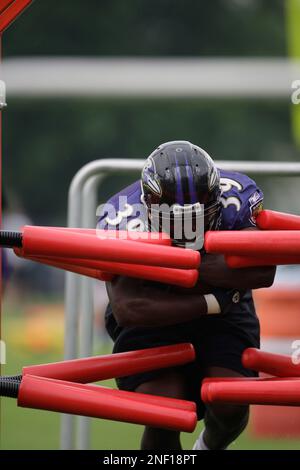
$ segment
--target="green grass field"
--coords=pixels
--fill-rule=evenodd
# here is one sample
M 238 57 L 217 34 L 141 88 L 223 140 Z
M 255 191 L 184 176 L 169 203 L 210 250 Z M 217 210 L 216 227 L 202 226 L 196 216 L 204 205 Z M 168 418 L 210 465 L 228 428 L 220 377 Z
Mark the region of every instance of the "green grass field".
M 45 411 L 17 408 L 16 400 L 8 398 L 1 398 L 1 449 L 59 449 L 60 415 Z M 7 364 L 2 367 L 1 375 L 7 375 L 20 373 L 22 366 L 26 365 L 56 361 L 62 359 L 62 344 L 55 346 L 54 350 L 33 351 L 16 341 L 14 333 L 22 333 L 30 334 L 24 320 L 22 309 L 16 312 L 7 311 L 4 307 L 2 321 L 2 338 L 6 341 L 7 351 Z M 141 426 L 96 419 L 92 419 L 92 448 L 105 450 L 122 449 L 138 449 L 141 434 L 143 430 Z M 239 439 L 231 445 L 231 449 L 241 450 L 252 449 L 272 449 L 276 450 L 283 449 L 300 449 L 300 444 L 299 440 L 279 439 L 273 440 L 255 439 L 248 428 Z M 192 434 L 182 434 L 183 449 L 191 449 L 195 439 L 202 427 L 199 423 L 197 430 Z M 115 386 L 113 381 L 106 381 L 105 385 Z M 32 335 L 38 335 L 38 331 L 33 331 Z M 110 353 L 107 348 L 103 353 Z

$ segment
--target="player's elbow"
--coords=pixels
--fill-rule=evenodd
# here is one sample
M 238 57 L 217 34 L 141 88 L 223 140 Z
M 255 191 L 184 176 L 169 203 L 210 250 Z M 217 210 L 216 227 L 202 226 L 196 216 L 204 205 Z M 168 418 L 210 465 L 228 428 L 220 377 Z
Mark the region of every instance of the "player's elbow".
M 127 327 L 129 326 L 130 318 L 129 312 L 127 306 L 127 302 L 121 301 L 120 302 L 116 302 L 114 305 L 114 316 L 117 322 L 118 326 L 122 327 Z
M 123 300 L 115 304 L 114 313 L 115 318 L 119 326 L 124 328 L 135 327 L 144 325 L 145 321 L 144 320 L 145 305 L 141 300 L 137 299 L 123 299 Z

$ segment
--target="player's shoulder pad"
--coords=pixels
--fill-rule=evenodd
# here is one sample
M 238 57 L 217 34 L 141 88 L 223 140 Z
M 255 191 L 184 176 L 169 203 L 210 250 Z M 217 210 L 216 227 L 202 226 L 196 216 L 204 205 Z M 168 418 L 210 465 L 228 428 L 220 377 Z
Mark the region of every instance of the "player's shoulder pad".
M 113 196 L 104 204 L 98 207 L 97 214 L 98 218 L 97 227 L 99 229 L 126 230 L 127 229 L 136 229 L 136 227 L 128 227 L 129 221 L 139 220 L 144 217 L 145 208 L 141 200 L 142 191 L 141 190 L 140 179 L 125 188 Z
M 220 177 L 221 183 L 222 193 L 232 194 L 235 195 L 243 193 L 247 193 L 248 194 L 254 191 L 257 187 L 256 182 L 248 176 L 244 174 L 237 172 L 229 171 L 220 169 Z
M 241 173 L 223 170 L 220 170 L 220 178 L 222 193 L 222 202 L 225 209 L 228 209 L 228 212 L 234 213 L 234 223 L 232 223 L 230 228 L 238 230 L 241 229 L 256 226 L 256 216 L 263 206 L 263 192 L 257 185 L 255 181 L 248 176 Z M 233 220 L 233 216 L 231 213 L 231 220 Z

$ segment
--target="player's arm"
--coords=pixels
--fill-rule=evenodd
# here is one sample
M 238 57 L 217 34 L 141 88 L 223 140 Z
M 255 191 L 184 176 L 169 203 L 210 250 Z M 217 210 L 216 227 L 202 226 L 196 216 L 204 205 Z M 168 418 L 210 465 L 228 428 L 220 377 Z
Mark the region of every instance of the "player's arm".
M 217 314 L 223 312 L 231 299 L 230 295 L 223 292 L 216 293 L 216 295 L 210 294 L 204 296 L 197 293 L 184 296 L 171 289 L 166 286 L 159 286 L 136 279 L 125 277 L 116 277 L 113 281 L 107 284 L 107 288 L 108 294 L 116 320 L 120 326 L 133 327 L 155 327 L 172 325 L 197 319 L 201 316 L 209 314 Z
M 211 285 L 225 288 L 250 289 L 254 289 L 270 287 L 273 284 L 276 271 L 276 267 L 274 266 L 239 268 L 229 268 L 226 263 L 223 255 L 215 254 L 207 254 L 202 257 L 201 264 L 199 270 L 199 283 L 204 282 Z M 259 230 L 253 227 L 245 230 Z

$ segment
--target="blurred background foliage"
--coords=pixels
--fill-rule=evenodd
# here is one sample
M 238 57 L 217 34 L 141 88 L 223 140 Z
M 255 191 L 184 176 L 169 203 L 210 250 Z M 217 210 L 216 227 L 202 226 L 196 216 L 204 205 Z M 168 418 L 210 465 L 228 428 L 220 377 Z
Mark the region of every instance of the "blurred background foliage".
M 25 56 L 36 55 L 146 56 L 281 56 L 285 54 L 284 0 L 215 0 L 211 1 L 199 0 L 131 0 L 126 2 L 122 0 L 63 0 L 55 3 L 50 0 L 36 0 L 29 10 L 6 34 L 5 55 Z

